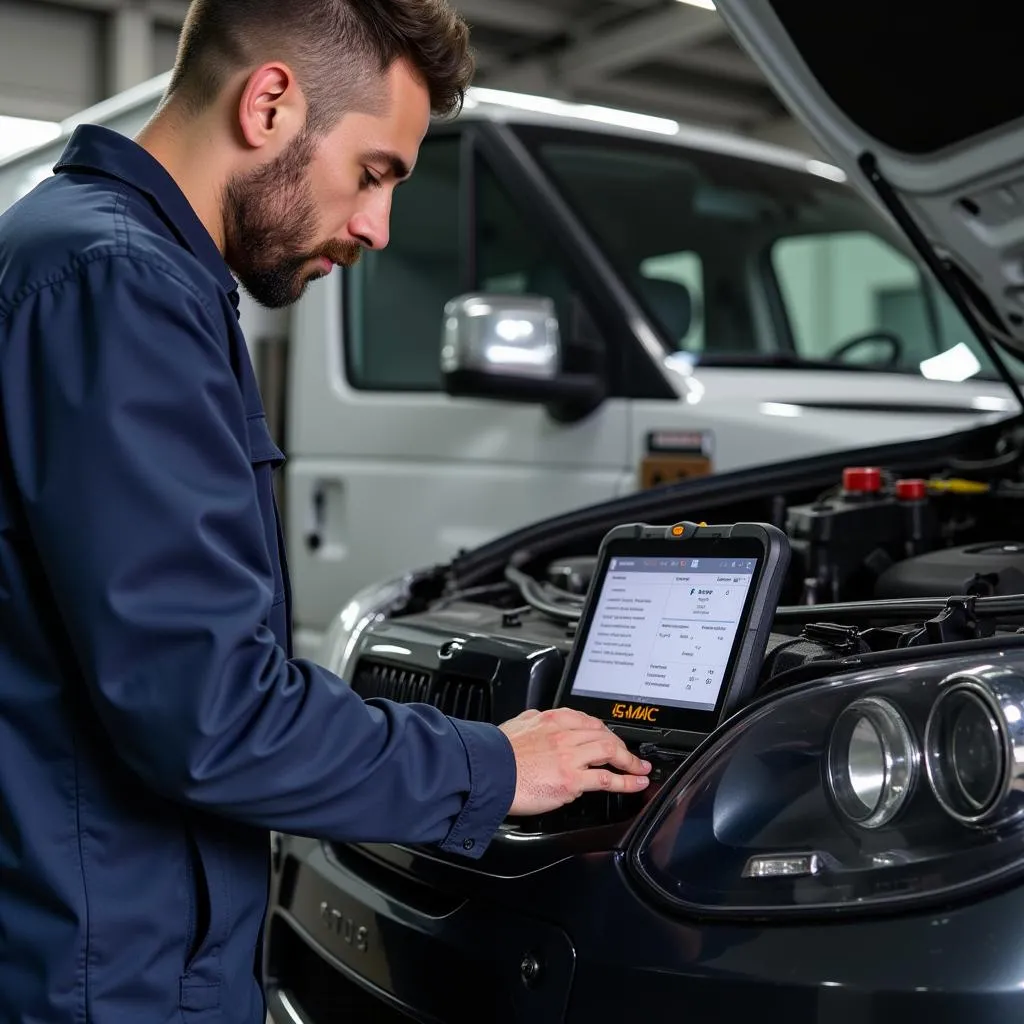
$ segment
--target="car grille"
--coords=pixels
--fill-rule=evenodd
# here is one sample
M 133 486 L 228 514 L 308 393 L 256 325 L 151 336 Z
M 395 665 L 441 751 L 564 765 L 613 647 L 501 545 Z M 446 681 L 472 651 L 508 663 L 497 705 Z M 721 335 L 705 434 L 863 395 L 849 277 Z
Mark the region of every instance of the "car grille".
M 362 658 L 356 666 L 351 686 L 363 699 L 384 698 L 400 703 L 423 703 L 430 704 L 449 716 L 464 720 L 490 722 L 492 713 L 492 702 L 489 681 L 447 673 L 433 674 L 429 672 L 393 665 L 370 658 Z
M 353 688 L 363 699 L 376 698 L 384 698 L 401 703 L 421 702 L 426 703 L 433 703 L 433 680 L 430 673 L 392 666 L 368 659 L 362 659 L 357 666 L 352 683 Z

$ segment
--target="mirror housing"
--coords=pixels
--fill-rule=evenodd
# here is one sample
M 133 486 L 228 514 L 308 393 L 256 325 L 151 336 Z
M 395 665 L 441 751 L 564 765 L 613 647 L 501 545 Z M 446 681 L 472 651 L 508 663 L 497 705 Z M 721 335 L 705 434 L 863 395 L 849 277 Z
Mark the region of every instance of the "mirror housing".
M 603 382 L 595 375 L 562 372 L 564 350 L 553 300 L 542 296 L 469 293 L 450 300 L 445 306 L 440 359 L 445 388 L 449 395 L 558 406 L 560 418 L 580 418 L 599 404 L 603 396 Z

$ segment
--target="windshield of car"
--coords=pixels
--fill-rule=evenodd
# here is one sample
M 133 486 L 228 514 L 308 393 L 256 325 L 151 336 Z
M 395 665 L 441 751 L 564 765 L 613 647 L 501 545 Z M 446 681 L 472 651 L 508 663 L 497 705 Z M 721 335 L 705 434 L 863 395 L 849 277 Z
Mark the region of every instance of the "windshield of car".
M 527 127 L 520 132 L 559 190 L 661 331 L 665 346 L 702 364 L 844 366 L 913 374 L 939 380 L 998 379 L 996 367 L 951 300 L 919 262 L 894 227 L 851 187 L 820 175 L 745 158 L 655 142 Z M 1024 364 L 1007 355 L 1004 360 L 1018 379 L 1024 380 Z

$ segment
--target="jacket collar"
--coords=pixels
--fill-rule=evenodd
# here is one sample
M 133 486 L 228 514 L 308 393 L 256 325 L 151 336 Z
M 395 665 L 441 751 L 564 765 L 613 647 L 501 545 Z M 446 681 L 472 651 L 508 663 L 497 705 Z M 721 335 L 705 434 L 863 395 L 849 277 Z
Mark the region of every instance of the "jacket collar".
M 216 244 L 177 184 L 163 166 L 136 142 L 110 129 L 96 125 L 81 125 L 75 129 L 54 169 L 55 173 L 81 171 L 106 175 L 122 181 L 150 198 L 165 222 L 184 246 L 210 271 L 237 305 L 237 284 Z

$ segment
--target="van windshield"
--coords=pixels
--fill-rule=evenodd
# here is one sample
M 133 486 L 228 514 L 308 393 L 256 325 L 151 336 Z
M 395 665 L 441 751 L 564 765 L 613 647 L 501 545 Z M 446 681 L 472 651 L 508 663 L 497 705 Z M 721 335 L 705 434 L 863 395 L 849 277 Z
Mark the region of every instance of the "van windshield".
M 909 245 L 853 188 L 821 176 L 753 160 L 662 143 L 529 127 L 518 130 L 563 197 L 616 268 L 659 329 L 666 348 L 703 364 L 857 367 L 918 375 L 940 380 L 998 379 L 998 371 L 946 294 L 910 252 Z M 1024 380 L 1024 364 L 999 351 L 1017 379 Z

